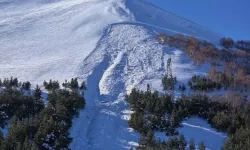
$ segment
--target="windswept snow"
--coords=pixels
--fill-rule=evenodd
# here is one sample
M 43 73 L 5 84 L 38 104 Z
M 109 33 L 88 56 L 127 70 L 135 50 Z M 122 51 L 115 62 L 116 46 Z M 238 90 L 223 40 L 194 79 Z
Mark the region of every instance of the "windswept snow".
M 194 66 L 191 60 L 180 50 L 173 48 L 165 47 L 157 42 L 155 38 L 157 32 L 166 32 L 169 34 L 182 33 L 188 35 L 193 35 L 211 41 L 217 40 L 221 37 L 213 32 L 189 21 L 157 8 L 141 0 L 47 0 L 26 1 L 10 0 L 2 0 L 0 3 L 0 78 L 14 76 L 24 81 L 28 80 L 36 84 L 41 84 L 44 80 L 55 79 L 61 82 L 72 77 L 76 77 L 86 81 L 88 88 L 85 95 L 87 101 L 86 107 L 73 122 L 73 126 L 71 130 L 71 135 L 74 139 L 70 147 L 75 150 L 97 149 L 127 149 L 137 145 L 138 138 L 138 134 L 128 127 L 128 121 L 130 113 L 128 104 L 124 100 L 125 95 L 130 92 L 132 88 L 136 87 L 141 89 L 145 88 L 147 83 L 151 83 L 153 89 L 160 90 L 160 81 L 165 72 L 167 59 L 170 55 L 173 60 L 173 72 L 177 77 L 180 82 L 185 82 L 194 74 L 204 74 L 207 70 L 207 64 L 202 67 Z M 222 141 L 214 141 L 218 143 Z
M 45 79 L 53 78 L 62 81 L 73 76 L 76 76 L 75 72 L 77 67 L 86 56 L 95 48 L 98 41 L 102 35 L 105 28 L 110 24 L 130 19 L 126 15 L 126 8 L 122 9 L 119 0 L 115 3 L 111 1 L 75 0 L 73 1 L 62 1 L 55 3 L 51 3 L 44 5 L 11 5 L 8 7 L 0 10 L 0 41 L 1 45 L 0 60 L 0 77 L 7 77 L 11 75 L 16 76 L 21 80 L 25 80 L 29 79 L 32 82 L 40 83 Z M 119 9 L 124 10 L 122 15 L 118 14 Z

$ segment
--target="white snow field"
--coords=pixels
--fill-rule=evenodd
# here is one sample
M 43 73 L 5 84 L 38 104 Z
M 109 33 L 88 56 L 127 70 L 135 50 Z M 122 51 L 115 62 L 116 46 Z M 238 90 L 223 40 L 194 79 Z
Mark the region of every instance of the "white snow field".
M 145 89 L 147 83 L 150 83 L 153 89 L 161 90 L 160 81 L 165 72 L 167 58 L 171 55 L 173 62 L 173 72 L 180 82 L 185 82 L 194 74 L 206 74 L 209 65 L 195 66 L 190 59 L 180 50 L 163 46 L 156 41 L 155 37 L 158 32 L 164 32 L 170 34 L 180 33 L 193 36 L 213 42 L 219 41 L 220 35 L 192 22 L 160 9 L 150 4 L 140 0 L 35 0 L 0 0 L 0 78 L 14 76 L 23 81 L 29 80 L 34 84 L 42 84 L 43 80 L 55 79 L 61 82 L 72 77 L 76 77 L 87 82 L 88 89 L 85 93 L 86 101 L 86 108 L 82 110 L 78 118 L 75 118 L 71 130 L 71 135 L 74 139 L 70 147 L 74 150 L 117 150 L 128 149 L 137 145 L 139 135 L 128 126 L 128 120 L 131 113 L 128 105 L 124 100 L 124 96 L 128 93 L 135 87 Z M 210 149 L 219 149 L 225 137 L 218 134 L 217 138 L 211 144 L 211 141 L 216 135 L 211 132 L 204 132 L 206 137 L 204 141 Z M 197 143 L 201 138 L 199 134 L 187 135 L 187 137 L 193 136 Z M 200 127 L 198 131 L 206 131 L 207 128 Z M 190 128 L 184 128 L 188 132 Z M 189 127 L 193 127 L 191 123 Z

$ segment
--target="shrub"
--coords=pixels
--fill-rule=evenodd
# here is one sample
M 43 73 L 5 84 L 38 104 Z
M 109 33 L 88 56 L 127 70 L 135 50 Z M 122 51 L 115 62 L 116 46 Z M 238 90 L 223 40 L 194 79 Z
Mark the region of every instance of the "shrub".
M 223 47 L 228 48 L 232 48 L 234 46 L 234 42 L 232 38 L 222 37 L 224 38 L 221 38 L 220 42 Z

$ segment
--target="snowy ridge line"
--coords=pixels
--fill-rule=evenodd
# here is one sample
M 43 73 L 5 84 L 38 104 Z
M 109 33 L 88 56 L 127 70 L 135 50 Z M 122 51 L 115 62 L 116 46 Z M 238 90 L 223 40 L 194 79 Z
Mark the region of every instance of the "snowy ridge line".
M 222 35 L 218 33 L 213 31 L 210 29 L 206 27 L 192 21 L 186 18 L 180 16 L 168 11 L 156 6 L 156 5 L 153 4 L 149 2 L 142 0 L 137 0 L 141 2 L 139 3 L 144 3 L 144 4 L 155 8 L 156 9 L 161 10 L 161 11 L 169 14 L 173 16 L 182 20 L 184 20 L 191 23 L 195 25 L 198 25 L 196 26 L 203 29 L 207 29 L 206 30 L 214 33 L 221 36 Z M 125 0 L 128 1 L 130 0 Z
M 201 129 L 212 133 L 215 134 L 219 135 L 225 138 L 228 136 L 225 136 L 218 132 L 211 130 L 211 129 L 199 126 L 190 124 L 188 123 L 181 123 L 184 125 L 195 128 Z
M 151 24 L 145 23 L 146 22 L 132 21 L 123 21 L 125 22 L 120 22 L 111 24 L 111 26 L 113 25 L 126 24 L 139 25 L 143 25 L 152 27 L 163 30 L 178 34 L 181 34 L 185 36 L 192 36 L 196 37 L 196 38 L 201 40 L 205 40 L 209 42 L 212 42 L 208 39 L 202 38 L 203 37 L 196 36 L 182 32 L 181 32 L 174 30 L 169 29 L 162 27 Z

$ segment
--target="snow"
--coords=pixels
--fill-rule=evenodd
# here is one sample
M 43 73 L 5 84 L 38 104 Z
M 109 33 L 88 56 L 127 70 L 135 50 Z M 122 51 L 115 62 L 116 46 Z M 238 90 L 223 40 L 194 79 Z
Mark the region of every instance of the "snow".
M 66 79 L 77 77 L 81 80 L 85 80 L 88 88 L 85 93 L 86 103 L 86 108 L 80 112 L 79 117 L 73 120 L 73 125 L 70 131 L 71 135 L 74 139 L 70 146 L 73 149 L 128 149 L 137 145 L 139 134 L 135 132 L 128 126 L 128 122 L 131 112 L 128 105 L 124 100 L 125 95 L 129 93 L 133 87 L 145 89 L 147 83 L 151 83 L 153 89 L 161 90 L 160 80 L 166 71 L 166 66 L 167 58 L 172 57 L 173 61 L 173 73 L 181 83 L 185 83 L 194 74 L 205 74 L 209 65 L 195 66 L 190 59 L 181 50 L 161 45 L 156 41 L 155 37 L 158 32 L 165 32 L 169 34 L 182 33 L 186 35 L 193 35 L 213 42 L 219 40 L 219 35 L 201 26 L 170 13 L 157 8 L 141 0 L 51 0 L 38 0 L 34 1 L 28 0 L 23 1 L 13 0 L 2 0 L 0 3 L 0 43 L 1 47 L 0 54 L 0 78 L 15 76 L 21 81 L 25 81 L 29 80 L 32 83 L 41 85 L 44 80 L 53 79 L 58 80 L 62 83 Z M 189 129 L 202 130 L 199 128 L 185 126 Z M 215 141 L 214 145 L 220 145 L 221 141 Z
M 1 61 L 0 66 L 0 71 L 1 77 L 6 77 L 12 75 L 14 75 L 21 80 L 25 80 L 29 79 L 32 83 L 42 83 L 42 81 L 51 78 L 62 81 L 76 75 L 75 74 L 77 67 L 80 63 L 95 47 L 102 34 L 103 30 L 108 25 L 112 23 L 123 21 L 125 18 L 115 13 L 119 6 L 117 1 L 117 6 L 113 6 L 115 2 L 109 1 L 73 0 L 69 1 L 61 1 L 56 3 L 52 3 L 44 5 L 10 5 L 10 6 L 0 10 L 0 33 L 1 53 L 0 57 Z
M 179 128 L 178 131 L 184 135 L 186 140 L 189 141 L 192 139 L 194 139 L 196 146 L 198 146 L 199 142 L 203 141 L 205 144 L 205 145 L 208 150 L 220 150 L 223 145 L 223 144 L 226 139 L 227 135 L 224 133 L 218 132 L 209 125 L 206 120 L 193 116 L 194 117 L 189 118 L 182 123 L 183 127 Z M 156 132 L 155 135 L 157 139 L 164 140 L 168 140 L 168 138 L 165 134 L 164 132 Z
M 3 134 L 4 138 L 5 137 L 8 135 L 9 125 L 9 120 L 6 125 L 5 124 L 4 128 L 0 128 L 0 130 Z
M 173 34 L 180 33 L 184 34 L 185 35 L 191 35 L 217 43 L 219 42 L 219 37 L 222 36 L 206 28 L 194 23 L 189 20 L 182 18 L 164 10 L 158 8 L 150 3 L 147 3 L 142 0 L 126 0 L 126 4 L 129 8 L 134 14 L 135 19 L 137 22 L 141 22 L 145 24 L 150 24 L 152 28 L 159 27 L 163 30 L 167 31 Z

